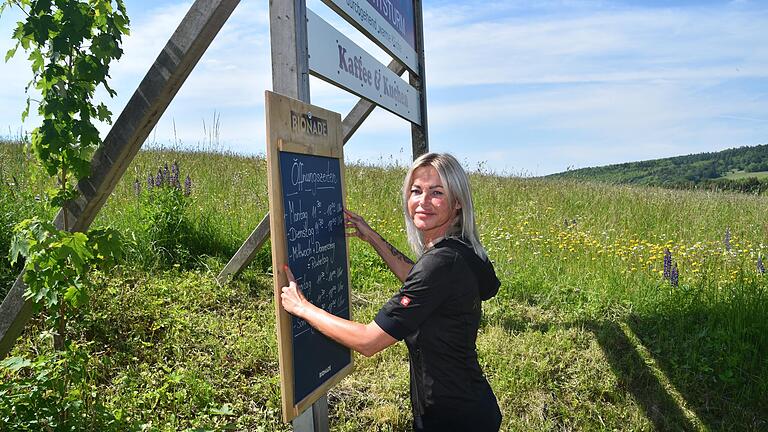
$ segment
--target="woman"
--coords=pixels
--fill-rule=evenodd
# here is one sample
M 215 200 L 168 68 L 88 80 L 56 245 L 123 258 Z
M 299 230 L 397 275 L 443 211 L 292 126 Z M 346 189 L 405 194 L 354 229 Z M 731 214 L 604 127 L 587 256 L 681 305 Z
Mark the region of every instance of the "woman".
M 403 188 L 404 215 L 409 241 L 418 259 L 415 263 L 388 243 L 357 214 L 345 209 L 345 221 L 349 236 L 357 237 L 371 244 L 392 271 L 403 283 L 403 287 L 380 310 L 373 321 L 366 325 L 337 317 L 313 305 L 304 298 L 288 268 L 289 286 L 282 288 L 282 304 L 286 311 L 305 320 L 322 333 L 340 343 L 369 357 L 404 338 L 408 348 L 410 364 L 410 391 L 415 431 L 499 431 L 501 414 L 495 397 L 479 366 L 476 350 L 476 341 L 481 315 L 481 302 L 497 294 L 499 282 L 479 238 L 475 224 L 471 195 L 467 175 L 453 155 L 430 153 L 418 158 L 407 173 Z

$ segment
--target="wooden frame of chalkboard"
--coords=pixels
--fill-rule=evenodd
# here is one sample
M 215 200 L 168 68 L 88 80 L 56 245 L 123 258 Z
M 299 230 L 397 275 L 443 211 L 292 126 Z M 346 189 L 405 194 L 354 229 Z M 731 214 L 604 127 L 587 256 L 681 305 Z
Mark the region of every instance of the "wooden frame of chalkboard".
M 346 319 L 351 319 L 349 281 L 348 241 L 344 234 L 343 209 L 345 205 L 342 123 L 340 114 L 268 91 L 266 97 L 268 181 L 274 291 L 281 385 L 283 421 L 290 422 L 353 370 L 352 351 L 332 341 L 283 309 L 280 300 L 281 289 L 288 284 L 284 266 L 288 263 L 308 301 Z

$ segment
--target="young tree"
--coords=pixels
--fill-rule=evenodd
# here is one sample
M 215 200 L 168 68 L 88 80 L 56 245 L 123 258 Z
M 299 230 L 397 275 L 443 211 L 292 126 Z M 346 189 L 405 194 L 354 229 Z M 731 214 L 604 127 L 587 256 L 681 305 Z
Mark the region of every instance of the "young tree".
M 39 91 L 40 99 L 35 101 L 42 123 L 32 131 L 29 148 L 45 171 L 55 179 L 56 186 L 47 192 L 47 203 L 55 209 L 78 196 L 77 181 L 89 175 L 91 155 L 102 142 L 93 120 L 111 122 L 111 113 L 104 104 L 94 102 L 94 94 L 100 85 L 111 95 L 116 95 L 107 82 L 110 63 L 122 56 L 122 36 L 127 35 L 129 22 L 123 0 L 5 0 L 0 6 L 0 13 L 11 7 L 18 7 L 26 17 L 16 25 L 13 36 L 17 44 L 6 54 L 6 61 L 22 49 L 31 61 L 32 78 L 26 88 L 28 96 L 22 120 L 28 116 L 31 102 L 30 91 Z M 59 351 L 65 348 L 67 307 L 79 307 L 87 301 L 88 271 L 92 266 L 107 265 L 117 257 L 120 247 L 119 237 L 114 230 L 93 230 L 88 233 L 72 233 L 65 213 L 63 229 L 59 230 L 53 223 L 35 218 L 20 222 L 16 227 L 10 253 L 12 262 L 26 257 L 24 281 L 27 285 L 26 298 L 32 299 L 37 309 L 45 309 L 52 321 L 55 345 Z

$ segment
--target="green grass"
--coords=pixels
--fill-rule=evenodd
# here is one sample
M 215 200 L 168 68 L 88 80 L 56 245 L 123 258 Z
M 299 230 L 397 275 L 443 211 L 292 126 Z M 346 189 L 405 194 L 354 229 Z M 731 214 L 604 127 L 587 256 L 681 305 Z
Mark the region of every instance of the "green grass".
M 484 318 L 478 341 L 479 356 L 504 412 L 503 430 L 758 430 L 768 428 L 768 276 L 756 273 L 756 257 L 768 255 L 767 196 L 590 184 L 564 180 L 506 178 L 478 173 L 472 175 L 480 232 L 503 284 L 498 296 L 484 304 Z M 99 277 L 92 304 L 75 322 L 77 338 L 93 341 L 100 363 L 98 383 L 105 403 L 134 424 L 161 431 L 231 427 L 251 431 L 290 430 L 280 420 L 280 395 L 269 250 L 264 248 L 242 276 L 222 288 L 213 279 L 268 210 L 265 160 L 217 153 L 186 153 L 157 150 L 140 152 L 94 224 L 117 227 L 134 245 L 125 264 Z M 355 357 L 356 371 L 329 392 L 331 427 L 334 431 L 410 431 L 407 352 L 401 343 L 371 358 Z M 190 265 L 161 266 L 142 259 L 140 207 L 132 186 L 136 178 L 141 182 L 162 163 L 177 161 L 194 182 L 187 222 L 200 238 L 195 246 L 209 252 L 193 256 Z M 394 245 L 407 252 L 398 192 L 405 170 L 399 167 L 347 166 L 348 207 L 360 213 Z M 367 323 L 399 285 L 370 248 L 353 239 L 350 250 L 354 318 Z M 16 205 L 1 207 L 8 220 L 35 212 L 23 205 L 41 185 L 27 176 L 33 170 L 17 146 L 0 145 L 1 175 L 6 188 L 11 174 L 19 179 Z M 33 319 L 13 353 L 28 356 L 45 343 L 37 338 L 42 322 Z M 664 248 L 669 248 L 680 271 L 680 284 L 675 288 L 661 276 Z M 726 227 L 730 233 L 729 249 L 724 243 Z M 0 270 L 12 274 L 3 260 Z
M 737 171 L 733 171 L 735 172 L 730 172 L 723 177 L 728 179 L 735 180 L 753 177 L 760 179 L 764 178 L 768 178 L 768 171 L 753 172 Z

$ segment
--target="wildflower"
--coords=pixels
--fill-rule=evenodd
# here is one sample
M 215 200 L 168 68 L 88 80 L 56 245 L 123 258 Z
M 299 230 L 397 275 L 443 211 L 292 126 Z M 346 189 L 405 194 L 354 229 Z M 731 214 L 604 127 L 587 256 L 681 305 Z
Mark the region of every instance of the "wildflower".
M 762 256 L 760 255 L 758 258 L 756 268 L 757 266 L 757 272 L 762 275 L 765 274 L 765 268 L 762 260 Z
M 155 181 L 155 180 L 152 174 L 150 174 L 148 175 L 147 184 L 147 189 L 150 190 L 154 187 Z
M 158 187 L 162 186 L 164 181 L 162 169 L 160 168 L 158 168 L 158 170 L 157 174 L 155 178 L 155 186 Z
M 170 185 L 170 177 L 169 168 L 167 162 L 164 163 L 163 172 L 163 179 L 167 181 Z
M 191 176 L 187 175 L 184 184 L 184 194 L 185 196 L 189 196 L 191 193 L 192 182 L 190 177 Z
M 171 166 L 171 171 L 170 182 L 171 186 L 176 188 L 180 188 L 181 186 L 179 179 L 180 172 L 179 171 L 178 164 L 175 160 Z
M 663 269 L 663 277 L 666 279 L 670 279 L 671 275 L 672 261 L 671 253 L 668 248 L 664 248 Z
M 679 276 L 677 264 L 676 262 L 672 267 L 672 268 L 670 272 L 670 278 L 669 278 L 671 286 L 676 287 L 678 287 L 679 277 Z
M 726 251 L 730 252 L 731 250 L 731 242 L 730 244 L 731 239 L 731 235 L 729 227 L 727 227 L 725 233 L 724 239 L 723 241 Z
M 136 178 L 133 187 L 134 185 L 134 191 L 137 196 L 140 195 L 141 187 L 140 183 L 138 178 Z

